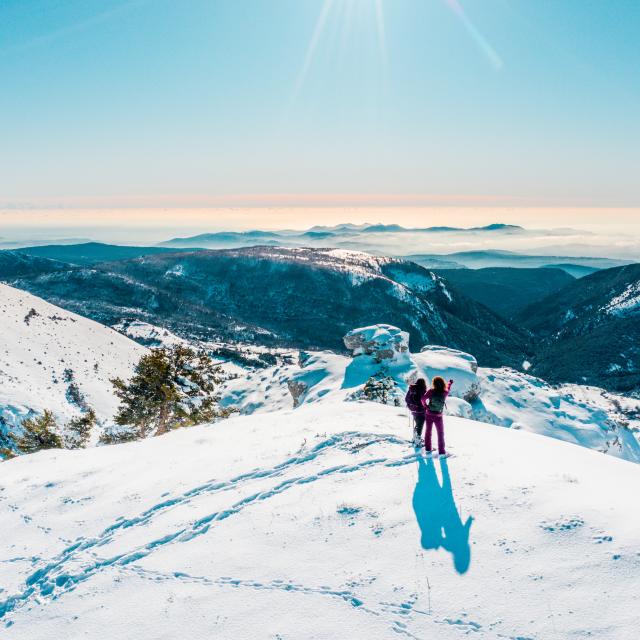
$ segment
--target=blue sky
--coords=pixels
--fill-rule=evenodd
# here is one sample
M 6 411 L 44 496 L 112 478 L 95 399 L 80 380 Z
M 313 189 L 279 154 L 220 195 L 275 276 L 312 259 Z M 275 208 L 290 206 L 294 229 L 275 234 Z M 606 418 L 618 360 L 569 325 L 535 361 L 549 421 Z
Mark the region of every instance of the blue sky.
M 637 207 L 640 200 L 640 2 L 634 0 L 187 0 L 0 0 L 0 204 L 83 206 L 208 206 L 342 204 L 586 207 Z

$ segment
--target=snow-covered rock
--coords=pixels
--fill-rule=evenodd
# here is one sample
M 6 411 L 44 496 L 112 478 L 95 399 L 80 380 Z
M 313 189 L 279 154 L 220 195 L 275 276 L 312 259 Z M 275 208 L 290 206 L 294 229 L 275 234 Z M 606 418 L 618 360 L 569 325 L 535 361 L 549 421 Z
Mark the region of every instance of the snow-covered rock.
M 371 356 L 379 363 L 383 361 L 397 359 L 409 351 L 409 334 L 393 326 L 384 324 L 380 324 L 367 327 L 355 329 L 346 334 L 343 339 L 346 347 L 353 352 L 353 357 L 362 355 Z
M 454 379 L 455 383 L 451 396 L 463 398 L 473 390 L 478 384 L 478 367 L 476 359 L 471 355 L 463 352 L 445 347 L 430 345 L 424 347 L 420 353 L 410 355 L 417 372 L 415 377 L 423 377 L 429 382 L 435 376 L 443 376 L 445 380 Z
M 98 420 L 110 420 L 116 410 L 119 401 L 114 394 L 110 379 L 117 377 L 127 378 L 146 349 L 113 330 L 88 319 L 66 311 L 28 293 L 0 283 L 0 429 L 10 430 L 18 426 L 25 417 L 50 409 L 61 426 L 80 412 L 82 402 L 95 410 Z
M 635 640 L 639 626 L 640 512 L 636 508 L 640 467 L 550 438 L 452 417 L 445 419 L 449 447 L 456 455 L 448 461 L 427 460 L 410 448 L 406 412 L 374 403 L 326 402 L 280 412 L 236 418 L 136 443 L 77 451 L 47 451 L 3 463 L 0 478 L 0 624 L 6 640 L 48 640 L 61 637 L 106 640 L 193 638 L 255 639 L 368 638 L 500 639 L 595 638 L 599 640 Z

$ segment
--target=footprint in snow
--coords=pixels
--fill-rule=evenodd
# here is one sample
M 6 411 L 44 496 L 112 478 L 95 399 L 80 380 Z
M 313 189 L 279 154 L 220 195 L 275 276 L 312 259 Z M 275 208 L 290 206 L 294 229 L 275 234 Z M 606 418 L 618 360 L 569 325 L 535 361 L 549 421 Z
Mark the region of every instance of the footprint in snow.
M 584 526 L 585 522 L 581 517 L 576 516 L 570 517 L 562 518 L 555 522 L 543 521 L 539 526 L 544 530 L 551 533 L 572 531 L 581 527 Z

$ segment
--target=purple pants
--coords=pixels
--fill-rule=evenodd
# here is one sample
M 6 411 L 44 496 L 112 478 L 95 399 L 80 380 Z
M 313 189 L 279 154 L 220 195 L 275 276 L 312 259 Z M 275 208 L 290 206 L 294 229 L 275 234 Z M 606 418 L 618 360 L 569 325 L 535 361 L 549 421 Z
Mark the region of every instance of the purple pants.
M 438 451 L 440 455 L 445 454 L 444 424 L 442 414 L 432 414 L 428 412 L 426 414 L 426 423 L 425 446 L 427 451 L 432 451 L 432 431 L 434 424 L 436 428 L 438 440 Z

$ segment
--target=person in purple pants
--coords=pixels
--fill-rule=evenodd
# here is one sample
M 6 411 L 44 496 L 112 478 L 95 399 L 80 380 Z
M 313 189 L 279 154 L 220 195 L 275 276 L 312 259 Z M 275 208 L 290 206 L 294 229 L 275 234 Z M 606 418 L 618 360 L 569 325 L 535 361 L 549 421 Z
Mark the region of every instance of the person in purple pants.
M 438 440 L 438 454 L 443 456 L 446 455 L 445 444 L 443 415 L 446 399 L 453 384 L 453 380 L 449 380 L 448 385 L 442 377 L 437 376 L 432 379 L 432 387 L 422 396 L 422 404 L 425 409 L 426 423 L 425 446 L 427 453 L 432 453 L 432 433 L 433 427 L 435 424 Z
M 406 404 L 411 413 L 413 420 L 413 445 L 419 448 L 422 444 L 422 431 L 426 419 L 425 410 L 421 400 L 427 391 L 426 381 L 421 377 L 413 384 L 409 386 L 405 399 Z

